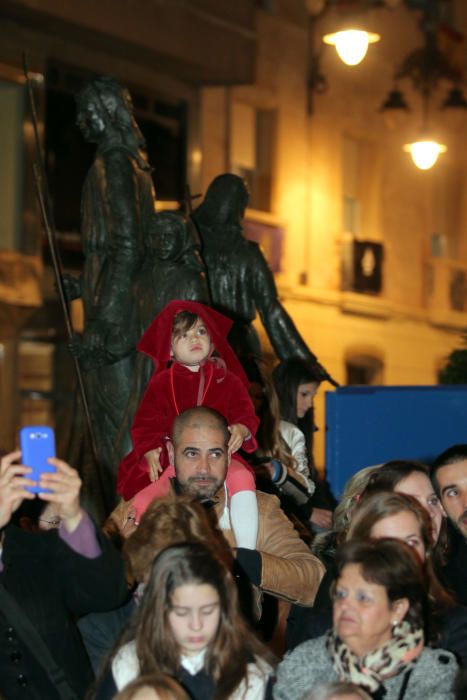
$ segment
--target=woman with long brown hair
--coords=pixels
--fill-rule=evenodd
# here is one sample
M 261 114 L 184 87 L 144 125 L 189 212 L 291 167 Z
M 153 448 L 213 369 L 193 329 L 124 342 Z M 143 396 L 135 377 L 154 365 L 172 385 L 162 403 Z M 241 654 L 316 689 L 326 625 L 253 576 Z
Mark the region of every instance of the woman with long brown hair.
M 137 612 L 110 663 L 110 673 L 97 689 L 96 700 L 106 700 L 143 674 L 165 674 L 177 679 L 194 700 L 260 700 L 263 696 L 272 671 L 269 654 L 247 628 L 239 612 L 237 592 L 234 580 L 225 565 L 205 546 L 195 543 L 183 543 L 166 548 L 155 559 Z

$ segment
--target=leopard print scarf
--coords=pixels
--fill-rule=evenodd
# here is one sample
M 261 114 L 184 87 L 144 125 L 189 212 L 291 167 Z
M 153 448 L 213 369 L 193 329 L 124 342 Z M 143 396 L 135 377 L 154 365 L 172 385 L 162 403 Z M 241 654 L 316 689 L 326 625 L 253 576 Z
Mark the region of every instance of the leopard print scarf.
M 423 630 L 419 628 L 414 628 L 406 620 L 394 628 L 392 638 L 382 646 L 368 653 L 360 658 L 331 630 L 326 641 L 326 648 L 332 659 L 334 669 L 340 680 L 346 680 L 362 687 L 370 693 L 376 692 L 385 679 L 392 677 L 412 667 L 423 650 L 424 642 Z

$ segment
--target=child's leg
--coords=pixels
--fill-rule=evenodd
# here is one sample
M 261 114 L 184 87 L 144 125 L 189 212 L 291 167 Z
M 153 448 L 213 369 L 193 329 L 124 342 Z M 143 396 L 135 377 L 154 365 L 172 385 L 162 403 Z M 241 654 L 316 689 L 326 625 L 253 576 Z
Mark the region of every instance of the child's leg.
M 136 494 L 132 502 L 136 512 L 136 521 L 138 524 L 142 515 L 154 499 L 162 498 L 168 494 L 170 490 L 170 484 L 169 479 L 175 476 L 175 471 L 173 466 L 169 466 L 164 470 L 159 479 L 143 489 Z
M 228 468 L 226 479 L 226 483 L 230 499 L 230 513 L 232 528 L 234 532 L 236 541 L 236 546 L 249 549 L 256 549 L 256 545 L 258 529 L 258 510 L 254 477 L 244 464 L 234 458 Z

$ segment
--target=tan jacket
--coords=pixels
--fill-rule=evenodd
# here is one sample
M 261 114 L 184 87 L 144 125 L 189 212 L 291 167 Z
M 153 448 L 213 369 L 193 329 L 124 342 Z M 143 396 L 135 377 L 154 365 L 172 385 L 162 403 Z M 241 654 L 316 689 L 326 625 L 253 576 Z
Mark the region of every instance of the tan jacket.
M 283 512 L 276 496 L 256 491 L 259 515 L 259 523 L 257 541 L 257 550 L 261 553 L 262 569 L 260 589 L 279 598 L 306 606 L 312 605 L 324 572 L 324 566 L 311 552 L 307 546 L 301 539 L 290 521 Z M 232 529 L 223 529 L 223 534 L 231 546 L 235 548 L 235 537 Z M 220 521 L 224 508 L 224 498 L 222 494 L 214 508 Z
M 313 555 L 308 547 L 300 538 L 293 525 L 283 512 L 276 496 L 256 491 L 259 516 L 257 543 L 257 549 L 261 554 L 262 566 L 260 590 L 287 601 L 307 606 L 312 605 L 325 570 L 320 560 Z M 117 528 L 121 533 L 128 528 L 128 516 L 132 511 L 132 503 L 122 501 L 112 513 L 107 522 L 112 524 L 112 529 Z M 214 506 L 218 521 L 227 542 L 233 549 L 236 545 L 235 536 L 230 526 L 224 524 L 225 491 L 222 489 Z M 259 614 L 261 609 L 261 595 L 258 590 L 256 597 L 256 613 Z M 133 517 L 131 531 L 135 528 Z M 129 532 L 122 536 L 128 536 Z

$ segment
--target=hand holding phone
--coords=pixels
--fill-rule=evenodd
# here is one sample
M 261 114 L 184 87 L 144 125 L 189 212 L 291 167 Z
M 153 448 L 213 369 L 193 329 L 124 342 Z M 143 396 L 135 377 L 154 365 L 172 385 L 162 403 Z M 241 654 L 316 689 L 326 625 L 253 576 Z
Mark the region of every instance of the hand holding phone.
M 55 457 L 55 442 L 54 431 L 49 426 L 25 426 L 20 431 L 20 445 L 22 456 L 22 463 L 26 466 L 32 468 L 32 472 L 28 477 L 38 483 L 43 473 L 52 472 L 56 472 L 56 468 L 47 461 L 51 457 Z M 28 491 L 35 494 L 42 493 L 51 493 L 51 489 L 44 489 L 38 485 L 26 487 Z
M 18 508 L 24 499 L 32 500 L 36 496 L 26 490 L 28 486 L 32 486 L 36 483 L 29 478 L 30 469 L 18 463 L 21 453 L 16 451 L 5 455 L 0 460 L 0 529 L 9 523 L 11 516 Z M 0 541 L 2 536 L 0 531 Z

